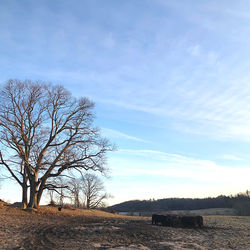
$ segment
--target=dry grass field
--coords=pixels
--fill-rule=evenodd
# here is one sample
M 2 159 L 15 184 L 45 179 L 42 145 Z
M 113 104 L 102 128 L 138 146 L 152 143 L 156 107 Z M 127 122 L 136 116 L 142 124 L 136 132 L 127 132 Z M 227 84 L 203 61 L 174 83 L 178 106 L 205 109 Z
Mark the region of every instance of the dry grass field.
M 132 249 L 230 249 L 250 249 L 250 217 L 222 216 L 204 216 L 204 223 L 205 225 L 203 229 L 174 228 L 158 226 L 152 226 L 150 218 L 144 217 L 128 217 L 97 211 L 78 210 L 64 209 L 59 213 L 56 208 L 46 207 L 41 207 L 38 212 L 26 212 L 2 203 L 0 206 L 0 248 L 3 249 L 101 249 L 115 249 L 119 250 Z

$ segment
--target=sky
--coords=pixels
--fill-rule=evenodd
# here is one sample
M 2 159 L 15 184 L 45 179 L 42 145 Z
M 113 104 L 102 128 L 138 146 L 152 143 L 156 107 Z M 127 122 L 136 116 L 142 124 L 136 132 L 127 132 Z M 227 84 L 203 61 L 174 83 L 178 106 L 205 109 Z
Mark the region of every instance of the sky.
M 0 85 L 4 84 L 9 78 L 40 80 L 54 84 L 61 84 L 77 97 L 86 96 L 95 102 L 95 123 L 101 130 L 103 135 L 117 145 L 118 150 L 108 154 L 108 165 L 110 169 L 110 178 L 105 180 L 106 190 L 114 196 L 107 203 L 112 204 L 135 199 L 156 199 L 174 197 L 209 197 L 233 194 L 245 191 L 250 188 L 250 25 L 250 2 L 246 0 L 205 0 L 201 1 L 191 0 L 80 0 L 43 0 L 39 1 L 25 0 L 0 0 Z M 10 201 L 20 199 L 21 192 L 15 184 L 4 182 L 0 190 L 0 196 Z

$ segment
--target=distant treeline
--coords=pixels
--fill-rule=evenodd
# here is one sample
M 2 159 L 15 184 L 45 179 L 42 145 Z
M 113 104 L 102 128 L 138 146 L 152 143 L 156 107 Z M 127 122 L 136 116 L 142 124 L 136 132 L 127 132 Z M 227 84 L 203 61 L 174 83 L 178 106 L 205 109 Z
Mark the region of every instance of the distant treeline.
M 148 200 L 133 200 L 114 205 L 107 209 L 112 210 L 119 212 L 149 212 L 175 210 L 193 210 L 215 208 L 234 208 L 238 215 L 250 215 L 250 193 L 248 191 L 244 193 L 240 193 L 236 195 L 226 196 L 221 195 L 215 198 L 204 198 L 200 199 L 196 198 L 192 199 L 193 198 L 172 198 L 153 200 L 152 199 Z

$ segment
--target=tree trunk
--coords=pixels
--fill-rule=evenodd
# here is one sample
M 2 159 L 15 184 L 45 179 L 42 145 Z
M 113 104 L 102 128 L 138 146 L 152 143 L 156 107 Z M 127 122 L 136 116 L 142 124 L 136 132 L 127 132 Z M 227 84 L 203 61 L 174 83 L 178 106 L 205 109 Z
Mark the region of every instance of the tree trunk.
M 37 192 L 36 188 L 30 188 L 30 198 L 28 206 L 28 208 L 33 208 L 31 209 L 36 208 L 38 207 Z
M 25 209 L 27 208 L 28 200 L 27 192 L 28 190 L 27 182 L 28 180 L 26 172 L 26 169 L 24 168 L 23 178 L 22 189 L 22 208 Z
M 35 175 L 30 181 L 30 197 L 28 207 L 30 209 L 36 208 L 35 209 L 38 207 L 38 187 L 39 183 L 37 182 L 36 181 Z
M 42 195 L 44 188 L 46 180 L 44 181 L 42 181 L 39 188 L 37 196 L 37 206 L 39 206 Z
M 25 182 L 22 187 L 22 208 L 25 209 L 27 208 L 28 199 L 27 196 L 27 186 Z
M 90 209 L 90 200 L 91 199 L 87 198 L 86 208 L 89 209 Z
M 81 207 L 80 206 L 79 193 L 76 189 L 75 194 L 74 201 L 76 209 L 77 208 Z

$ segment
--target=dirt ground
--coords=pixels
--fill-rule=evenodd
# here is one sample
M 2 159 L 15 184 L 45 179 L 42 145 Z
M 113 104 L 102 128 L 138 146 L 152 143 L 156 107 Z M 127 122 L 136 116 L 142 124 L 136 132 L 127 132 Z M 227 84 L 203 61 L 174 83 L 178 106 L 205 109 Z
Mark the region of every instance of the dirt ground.
M 16 208 L 0 205 L 0 249 L 96 249 L 110 249 L 114 250 L 137 249 L 160 249 L 238 249 L 245 250 L 250 249 L 250 217 L 209 216 L 204 217 L 204 229 L 173 228 L 151 225 L 151 218 L 141 217 L 126 217 L 97 211 L 77 210 L 64 209 L 59 213 L 56 208 L 43 207 L 37 212 L 26 212 Z

